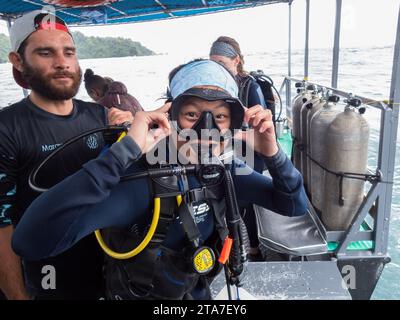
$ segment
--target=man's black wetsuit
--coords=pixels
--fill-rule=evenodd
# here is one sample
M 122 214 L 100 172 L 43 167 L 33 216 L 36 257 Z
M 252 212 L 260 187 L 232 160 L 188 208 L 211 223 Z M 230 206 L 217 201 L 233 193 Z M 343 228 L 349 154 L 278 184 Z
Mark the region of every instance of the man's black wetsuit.
M 31 170 L 50 153 L 65 141 L 86 131 L 105 126 L 107 122 L 107 114 L 105 108 L 97 104 L 89 103 L 78 100 L 73 100 L 74 107 L 72 113 L 67 116 L 59 116 L 45 111 L 34 105 L 27 97 L 19 102 L 0 110 L 0 228 L 12 224 L 17 225 L 27 207 L 40 194 L 29 188 L 28 179 Z M 101 293 L 103 256 L 95 241 L 94 236 L 90 235 L 62 254 L 55 257 L 38 261 L 23 261 L 24 275 L 28 293 L 37 299 L 95 299 Z M 93 134 L 69 146 L 43 168 L 36 179 L 41 187 L 49 187 L 78 170 L 82 164 L 98 156 L 104 144 L 101 134 Z M 54 266 L 56 289 L 43 290 L 42 279 L 45 285 L 51 286 L 52 278 L 44 278 L 51 275 L 49 267 L 42 269 L 46 265 Z

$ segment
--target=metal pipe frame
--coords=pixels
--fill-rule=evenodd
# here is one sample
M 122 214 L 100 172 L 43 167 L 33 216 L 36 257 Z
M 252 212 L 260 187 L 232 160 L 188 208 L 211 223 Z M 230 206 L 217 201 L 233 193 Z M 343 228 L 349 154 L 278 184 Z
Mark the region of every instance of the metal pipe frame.
M 393 62 L 389 104 L 381 119 L 381 125 L 382 129 L 379 152 L 378 165 L 380 168 L 383 179 L 389 182 L 393 182 L 394 178 L 395 161 L 395 157 L 397 141 L 397 132 L 399 117 L 400 95 L 400 7 L 399 9 L 396 38 Z M 377 215 L 383 217 L 377 223 L 375 240 L 377 244 L 375 250 L 377 254 L 386 254 L 388 239 L 392 197 L 393 187 L 393 183 L 388 183 L 383 186 L 382 194 L 379 197 L 377 207 Z
M 381 101 L 377 101 L 369 98 L 354 94 L 350 92 L 327 86 L 316 83 L 315 82 L 307 81 L 307 84 L 311 84 L 316 86 L 317 87 L 325 89 L 330 91 L 334 94 L 338 95 L 342 97 L 349 98 L 351 95 L 353 98 L 357 98 L 361 100 L 363 104 L 376 108 L 380 110 L 388 110 L 390 109 L 385 103 Z M 291 77 L 285 77 L 284 81 L 288 80 L 292 82 L 302 82 L 303 80 Z
M 309 77 L 309 34 L 310 14 L 310 0 L 306 0 L 306 23 L 305 38 L 305 42 L 304 61 L 304 80 L 307 81 L 308 81 Z
M 291 48 L 292 28 L 292 2 L 289 2 L 288 5 L 289 11 L 288 24 L 289 22 L 288 31 L 288 76 L 291 76 L 291 52 L 292 46 Z
M 354 235 L 350 241 L 348 243 L 355 241 L 370 241 L 375 239 L 375 235 L 374 237 L 375 232 L 373 230 L 370 230 L 366 231 L 361 231 Z M 327 231 L 326 234 L 326 241 L 329 242 L 340 242 L 346 237 L 347 233 L 347 231 Z
M 333 88 L 337 88 L 338 82 L 338 75 L 339 61 L 340 39 L 341 20 L 341 16 L 342 0 L 336 0 L 336 8 L 335 29 L 334 42 L 333 53 L 332 72 L 332 76 L 331 85 Z
M 291 0 L 288 4 L 288 56 L 288 76 L 291 77 L 291 47 L 292 27 L 292 2 Z M 291 101 L 291 82 L 289 81 L 285 81 L 286 93 L 286 113 L 291 112 L 291 106 L 292 108 Z
M 359 234 L 361 225 L 364 221 L 369 211 L 379 195 L 382 193 L 382 183 L 375 183 L 371 188 L 361 204 L 348 229 L 346 230 L 344 235 L 340 242 L 340 243 L 335 252 L 338 257 L 342 256 L 347 255 L 347 248 L 351 241 L 356 241 L 358 233 Z M 381 217 L 377 216 L 376 221 L 381 220 Z M 375 249 L 377 244 L 375 241 Z M 376 230 L 376 223 L 375 225 L 375 232 Z
M 283 3 L 289 3 L 295 0 L 265 0 L 261 2 L 249 3 L 245 6 L 239 6 L 241 4 L 231 5 L 229 9 L 223 10 L 219 12 L 226 12 L 236 10 L 241 10 L 261 6 L 278 4 Z M 176 8 L 170 10 L 171 15 L 167 14 L 169 18 L 160 18 L 153 21 L 160 21 L 168 19 L 177 19 L 182 17 L 174 13 L 179 13 L 185 11 L 184 9 Z M 90 23 L 87 18 L 85 22 L 80 21 L 73 23 L 68 23 L 68 26 L 73 27 L 80 26 L 78 27 L 93 26 L 98 26 L 100 24 Z M 13 14 L 0 14 L 0 20 L 7 20 L 9 16 L 14 19 L 20 16 L 26 12 L 20 12 Z M 61 12 L 66 15 L 72 16 L 77 18 L 81 18 L 78 15 L 71 13 L 70 8 L 65 8 L 68 10 L 61 10 L 61 7 L 57 7 L 57 12 Z M 124 18 L 141 17 L 149 16 L 154 14 L 154 12 L 144 14 L 139 14 L 124 15 Z M 115 25 L 128 24 L 145 23 L 150 21 L 130 21 L 128 22 L 114 22 Z M 206 1 L 202 1 L 204 6 L 193 7 L 190 9 L 204 9 L 210 6 L 209 4 L 205 5 Z M 24 1 L 40 7 L 44 5 L 30 0 L 24 0 Z M 117 17 L 108 19 L 108 21 L 117 21 L 121 19 L 121 17 Z M 212 13 L 197 13 L 190 16 L 197 16 L 210 14 Z M 216 5 L 211 6 L 214 8 L 220 8 L 226 5 Z M 115 11 L 120 11 L 110 6 L 112 5 L 107 5 L 108 8 Z M 111 23 L 101 24 L 104 25 L 108 25 Z M 154 1 L 159 5 L 158 1 Z

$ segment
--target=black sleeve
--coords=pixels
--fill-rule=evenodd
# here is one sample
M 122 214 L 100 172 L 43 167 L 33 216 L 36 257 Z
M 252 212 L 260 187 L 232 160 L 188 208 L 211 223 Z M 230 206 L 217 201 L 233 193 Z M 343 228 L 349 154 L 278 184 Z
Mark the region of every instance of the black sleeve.
M 248 102 L 248 107 L 250 107 L 254 106 L 258 104 L 266 108 L 266 104 L 264 96 L 262 92 L 262 90 L 258 83 L 256 81 L 252 80 L 249 85 Z
M 3 123 L 0 123 L 0 227 L 4 227 L 12 224 L 11 218 L 13 217 L 13 213 L 17 209 L 15 208 L 16 202 L 15 198 L 16 196 L 17 164 L 17 154 L 16 145 L 12 139 L 12 136 Z
M 140 158 L 141 150 L 132 138 L 126 136 L 118 143 L 114 144 L 99 157 L 86 163 L 81 170 L 70 176 L 40 195 L 28 208 L 13 233 L 12 245 L 14 252 L 28 260 L 36 260 L 58 255 L 71 247 L 81 239 L 97 229 L 102 229 L 108 227 L 125 227 L 132 223 L 132 219 L 147 212 L 150 200 L 150 194 L 146 180 L 135 179 L 125 183 L 120 183 L 120 178 L 129 166 Z

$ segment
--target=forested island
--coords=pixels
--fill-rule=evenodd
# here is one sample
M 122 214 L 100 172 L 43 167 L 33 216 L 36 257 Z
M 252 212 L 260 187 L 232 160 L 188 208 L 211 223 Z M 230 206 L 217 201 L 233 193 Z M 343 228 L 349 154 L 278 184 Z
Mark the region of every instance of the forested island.
M 119 37 L 95 37 L 91 36 L 89 37 L 80 32 L 73 32 L 74 40 L 78 50 L 78 55 L 80 59 L 101 58 L 135 56 L 141 56 L 154 55 L 155 53 L 142 45 L 138 42 L 132 41 L 133 40 Z M 0 34 L 0 63 L 8 62 L 8 53 L 10 49 L 10 44 L 9 39 L 5 34 Z

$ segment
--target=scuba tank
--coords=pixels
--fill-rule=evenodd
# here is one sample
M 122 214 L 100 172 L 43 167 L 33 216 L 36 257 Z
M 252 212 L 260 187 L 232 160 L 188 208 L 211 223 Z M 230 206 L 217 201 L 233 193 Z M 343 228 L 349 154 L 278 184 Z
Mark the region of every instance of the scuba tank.
M 299 107 L 298 105 L 300 102 L 303 95 L 305 89 L 304 84 L 304 82 L 298 82 L 295 84 L 297 95 L 293 98 L 292 103 L 292 108 L 290 109 L 286 109 L 286 115 L 288 123 L 289 128 L 292 130 L 293 128 L 293 110 L 298 108 Z
M 328 102 L 325 103 L 322 108 L 315 113 L 311 118 L 309 135 L 310 139 L 310 150 L 311 158 L 326 168 L 326 156 L 327 152 L 326 145 L 326 135 L 329 126 L 335 117 L 339 112 L 336 105 L 339 100 L 339 96 L 333 95 L 328 98 Z M 310 160 L 310 171 L 309 186 L 312 202 L 315 208 L 320 212 L 322 211 L 323 201 L 323 195 L 325 187 L 324 181 L 325 171 L 316 163 Z
M 301 127 L 300 123 L 301 109 L 304 104 L 311 100 L 312 96 L 312 92 L 316 89 L 313 85 L 308 85 L 304 91 L 298 96 L 294 102 L 292 109 L 292 125 L 293 147 L 293 162 L 296 168 L 301 172 L 301 152 L 300 147 L 301 143 Z
M 359 179 L 349 178 L 347 174 L 365 174 L 367 165 L 368 144 L 369 136 L 369 126 L 365 119 L 360 115 L 366 110 L 363 108 L 357 109 L 361 104 L 361 100 L 352 98 L 348 100 L 344 111 L 338 114 L 329 126 L 327 134 L 327 156 L 326 167 L 328 170 L 325 175 L 325 186 L 322 216 L 322 220 L 328 230 L 346 230 L 349 226 L 359 207 L 362 202 L 364 195 L 364 179 Z
M 302 105 L 300 112 L 300 139 L 299 143 L 301 144 L 300 151 L 300 171 L 302 174 L 305 186 L 308 187 L 307 158 L 308 149 L 307 138 L 307 131 L 308 127 L 307 124 L 307 120 L 308 112 L 316 105 L 321 101 L 317 93 L 315 86 L 313 86 L 314 90 L 311 93 L 310 99 Z
M 312 118 L 326 103 L 327 102 L 324 96 L 319 99 L 320 100 L 310 106 L 310 108 L 307 114 L 307 146 L 307 150 L 304 150 L 307 168 L 306 172 L 307 174 L 308 190 L 307 190 L 310 195 L 311 195 L 311 165 L 312 161 L 310 160 L 309 156 L 311 152 L 311 144 L 310 140 L 311 132 L 311 120 Z

